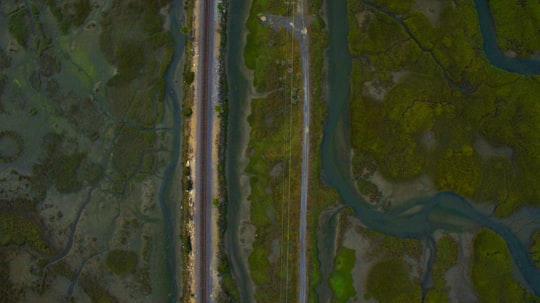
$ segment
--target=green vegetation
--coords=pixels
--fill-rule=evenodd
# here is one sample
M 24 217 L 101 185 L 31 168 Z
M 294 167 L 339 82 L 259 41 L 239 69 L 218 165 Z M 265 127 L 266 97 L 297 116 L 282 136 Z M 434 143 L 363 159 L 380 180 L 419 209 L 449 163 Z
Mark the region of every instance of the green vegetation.
M 82 25 L 85 21 L 90 13 L 91 9 L 90 5 L 90 1 L 86 0 L 71 0 L 65 1 L 51 0 L 47 0 L 46 2 L 50 10 L 56 19 L 63 34 L 68 34 L 70 29 L 73 27 L 78 27 Z
M 257 287 L 255 298 L 260 302 L 274 300 L 277 297 L 294 296 L 296 279 L 296 261 L 297 229 L 292 226 L 297 226 L 301 153 L 301 108 L 298 103 L 301 84 L 301 67 L 299 62 L 294 62 L 293 57 L 298 51 L 298 43 L 286 29 L 275 31 L 270 27 L 261 23 L 259 13 L 265 13 L 286 16 L 288 9 L 287 3 L 254 0 L 252 4 L 247 23 L 248 32 L 244 57 L 247 67 L 254 71 L 253 85 L 258 93 L 267 93 L 264 97 L 251 100 L 251 114 L 248 118 L 251 129 L 248 151 L 250 158 L 246 171 L 250 176 L 251 223 L 255 225 L 257 236 L 253 246 L 253 251 L 248 260 L 251 276 Z M 275 256 L 271 261 L 272 243 L 278 243 Z
M 27 244 L 41 254 L 47 254 L 51 253 L 50 248 L 42 233 L 40 226 L 40 220 L 35 209 L 35 207 L 31 201 L 21 200 L 18 200 L 9 202 L 1 201 L 3 204 L 7 203 L 7 205 L 0 205 L 0 245 L 8 245 L 12 244 L 20 246 Z
M 530 250 L 530 252 L 531 256 L 537 267 L 540 267 L 540 230 L 536 230 L 531 237 Z
M 29 7 L 21 6 L 9 14 L 8 23 L 8 30 L 17 43 L 25 49 L 31 49 L 35 51 L 39 57 L 50 44 L 52 41 L 50 37 L 46 37 L 44 29 L 40 19 L 40 13 L 37 7 L 31 3 Z
M 531 294 L 516 281 L 513 275 L 512 262 L 510 258 L 510 254 L 503 239 L 493 232 L 489 230 L 483 229 L 475 236 L 473 246 L 473 257 L 471 271 L 471 276 L 474 287 L 481 302 L 540 302 L 540 298 L 536 297 Z
M 93 303 L 118 303 L 119 301 L 114 297 L 102 286 L 100 284 L 97 279 L 88 275 L 83 275 L 79 280 L 79 284 L 80 286 L 88 296 Z
M 333 302 L 341 302 L 346 303 L 351 298 L 356 295 L 356 291 L 354 290 L 353 279 L 351 272 L 355 263 L 355 251 L 351 249 L 341 246 L 337 252 L 334 264 L 334 270 L 329 280 L 330 286 L 334 294 Z
M 437 249 L 434 266 L 433 267 L 433 288 L 427 291 L 424 301 L 426 303 L 442 303 L 449 302 L 448 293 L 448 288 L 446 284 L 445 275 L 450 268 L 456 264 L 458 252 L 458 244 L 454 239 L 449 236 L 445 236 L 439 240 L 437 244 Z
M 10 269 L 6 261 L 5 263 L 6 258 L 3 252 L 0 251 L 0 302 L 5 303 L 12 303 L 19 302 L 19 295 L 18 291 L 14 288 L 13 284 L 10 278 Z
M 519 1 L 488 1 L 495 25 L 497 37 L 497 42 L 502 50 L 513 51 L 519 56 L 530 56 L 540 51 L 540 38 L 537 31 L 540 27 L 540 2 L 531 0 L 521 0 Z
M 520 206 L 537 204 L 540 190 L 536 183 L 540 176 L 540 123 L 538 117 L 540 106 L 534 96 L 539 87 L 538 77 L 523 77 L 497 69 L 489 64 L 483 53 L 475 8 L 473 1 L 456 1 L 456 6 L 447 6 L 441 11 L 439 23 L 435 27 L 422 13 L 408 9 L 410 2 L 389 1 L 375 1 L 371 4 L 349 1 L 349 48 L 354 58 L 351 79 L 351 124 L 352 146 L 354 150 L 353 169 L 355 175 L 360 176 L 359 187 L 366 193 L 378 198 L 376 190 L 363 173 L 373 165 L 390 181 L 412 180 L 423 174 L 429 175 L 438 189 L 451 191 L 480 202 L 497 203 L 497 216 L 507 216 Z M 482 138 L 495 148 L 506 146 L 512 150 L 513 157 L 485 155 L 474 146 L 478 138 Z M 426 142 L 427 133 L 432 133 L 432 142 Z
M 141 132 L 131 127 L 126 126 L 121 128 L 119 136 L 113 149 L 113 157 L 112 161 L 114 167 L 123 177 L 128 178 L 140 169 L 140 165 L 146 152 L 152 147 L 155 139 L 155 134 L 151 132 Z
M 104 56 L 110 64 L 117 67 L 117 73 L 108 81 L 107 98 L 113 113 L 118 119 L 127 119 L 145 127 L 152 127 L 160 120 L 163 114 L 163 100 L 165 96 L 163 77 L 166 68 L 172 57 L 172 39 L 170 33 L 163 31 L 162 25 L 164 21 L 158 10 L 170 1 L 141 1 L 131 2 L 115 1 L 110 9 L 105 14 L 101 22 L 103 29 L 100 35 L 100 47 Z M 142 14 L 143 18 L 139 18 Z
M 371 241 L 370 250 L 370 255 L 375 256 L 382 256 L 388 258 L 400 258 L 405 255 L 418 261 L 422 254 L 422 246 L 419 240 L 407 238 L 398 238 L 387 235 L 374 230 L 363 228 L 358 228 L 357 231 Z
M 0 71 L 10 67 L 11 65 L 11 57 L 7 54 L 3 48 L 0 48 Z M 1 88 L 0 90 L 1 92 Z
M 285 83 L 281 83 L 280 78 L 284 73 L 285 68 L 280 61 L 290 59 L 284 57 L 288 51 L 290 56 L 292 42 L 291 35 L 284 28 L 278 32 L 273 30 L 267 25 L 260 22 L 259 15 L 261 13 L 287 16 L 287 5 L 279 2 L 259 1 L 253 1 L 251 8 L 249 17 L 246 25 L 249 31 L 247 38 L 247 42 L 244 51 L 244 57 L 246 66 L 254 71 L 254 77 L 253 86 L 260 92 L 269 91 L 273 88 L 283 88 Z
M 192 116 L 193 112 L 192 108 L 188 106 L 184 106 L 182 110 L 183 115 L 188 118 Z
M 374 265 L 370 270 L 368 274 L 366 285 L 367 292 L 376 299 L 379 303 L 398 303 L 421 302 L 421 289 L 418 281 L 411 279 L 409 274 L 410 268 L 404 260 L 396 258 L 389 258 L 381 261 Z
M 19 8 L 11 13 L 8 20 L 8 29 L 10 33 L 20 46 L 27 47 L 27 40 L 30 33 L 29 22 L 27 18 L 27 10 L 23 8 Z
M 406 263 L 405 259 L 412 260 L 419 265 L 422 254 L 422 246 L 419 240 L 404 238 L 396 238 L 376 231 L 361 227 L 357 227 L 356 232 L 368 239 L 370 243 L 368 253 L 368 257 L 380 259 L 369 271 L 366 282 L 366 293 L 362 295 L 367 298 L 373 297 L 379 302 L 420 302 L 421 292 L 419 278 L 412 278 L 412 273 L 413 269 L 408 260 Z
M 48 134 L 44 139 L 42 146 L 44 151 L 45 157 L 41 162 L 34 165 L 33 170 L 34 175 L 32 179 L 34 188 L 39 192 L 43 192 L 52 185 L 61 193 L 71 193 L 79 190 L 82 185 L 82 178 L 79 176 L 78 171 L 82 161 L 87 155 L 75 152 L 68 152 L 62 147 L 64 138 L 59 135 Z
M 138 262 L 138 256 L 134 251 L 121 250 L 117 249 L 109 251 L 106 257 L 106 265 L 109 270 L 115 274 L 119 275 L 123 275 L 135 272 Z

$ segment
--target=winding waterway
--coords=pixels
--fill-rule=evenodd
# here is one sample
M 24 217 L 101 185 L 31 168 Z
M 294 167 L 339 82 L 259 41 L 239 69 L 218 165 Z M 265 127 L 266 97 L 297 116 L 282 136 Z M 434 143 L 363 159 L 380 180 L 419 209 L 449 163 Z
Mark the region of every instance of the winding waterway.
M 348 109 L 352 60 L 348 51 L 347 34 L 348 30 L 346 0 L 334 0 L 326 2 L 329 27 L 329 47 L 327 55 L 328 65 L 328 113 L 321 150 L 322 156 L 323 176 L 326 182 L 336 188 L 344 202 L 353 208 L 358 218 L 369 228 L 400 238 L 412 238 L 430 241 L 435 230 L 459 231 L 473 227 L 484 227 L 493 230 L 505 240 L 515 264 L 530 289 L 540 296 L 540 270 L 534 266 L 525 243 L 521 242 L 512 229 L 501 221 L 479 210 L 469 201 L 451 192 L 441 192 L 429 198 L 413 200 L 385 212 L 376 210 L 362 198 L 356 189 L 350 170 L 350 137 Z M 532 60 L 509 58 L 503 55 L 496 42 L 493 23 L 486 0 L 475 0 L 481 31 L 484 38 L 484 48 L 487 57 L 492 64 L 502 69 L 527 75 L 540 73 L 540 63 Z M 532 210 L 528 213 L 531 218 L 539 214 L 538 210 Z

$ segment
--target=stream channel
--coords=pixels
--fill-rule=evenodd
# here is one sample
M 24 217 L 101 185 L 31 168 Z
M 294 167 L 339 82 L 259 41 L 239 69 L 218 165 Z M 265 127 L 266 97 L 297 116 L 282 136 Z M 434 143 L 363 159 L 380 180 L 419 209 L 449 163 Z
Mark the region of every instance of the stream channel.
M 433 244 L 433 235 L 436 230 L 459 232 L 481 227 L 491 229 L 503 238 L 507 245 L 517 269 L 530 290 L 540 296 L 540 270 L 536 268 L 530 257 L 525 237 L 517 234 L 517 228 L 509 224 L 513 219 L 500 220 L 474 206 L 470 201 L 451 192 L 441 192 L 429 198 L 415 199 L 385 211 L 377 210 L 361 197 L 355 186 L 350 169 L 350 129 L 349 116 L 350 78 L 352 59 L 348 51 L 348 42 L 347 5 L 346 0 L 332 0 L 325 3 L 329 30 L 329 48 L 327 52 L 328 115 L 325 124 L 321 149 L 322 177 L 325 182 L 336 189 L 344 203 L 352 208 L 362 223 L 368 228 L 399 238 L 412 238 Z M 242 302 L 253 302 L 253 287 L 247 266 L 247 257 L 242 254 L 243 247 L 238 237 L 243 218 L 240 214 L 246 198 L 242 192 L 242 182 L 245 140 L 249 133 L 245 120 L 249 105 L 249 82 L 246 77 L 243 59 L 243 48 L 245 44 L 245 24 L 251 1 L 238 1 L 232 0 L 229 12 L 228 47 L 228 73 L 230 97 L 229 138 L 227 156 L 227 173 L 229 192 L 228 230 L 226 234 L 226 248 L 231 261 L 233 274 L 239 286 Z M 540 62 L 529 59 L 506 57 L 498 47 L 492 18 L 486 0 L 474 0 L 483 39 L 483 46 L 487 58 L 494 66 L 508 71 L 525 75 L 540 74 Z M 528 209 L 520 213 L 520 220 L 532 221 L 540 216 L 540 209 Z M 429 276 L 425 276 L 422 282 L 423 290 L 429 283 Z M 426 272 L 431 272 L 432 259 Z M 333 262 L 333 260 L 320 260 L 326 262 Z
M 180 29 L 184 22 L 183 17 L 184 8 L 183 10 L 184 0 L 173 0 L 171 6 L 169 16 L 169 26 L 173 41 L 174 51 L 171 61 L 167 67 L 165 74 L 165 79 L 166 103 L 163 107 L 169 107 L 173 118 L 172 133 L 171 162 L 167 165 L 163 174 L 163 180 L 159 189 L 158 200 L 162 212 L 166 243 L 167 276 L 168 302 L 177 302 L 180 295 L 178 285 L 182 282 L 177 280 L 182 276 L 178 272 L 178 268 L 181 258 L 177 253 L 177 247 L 175 239 L 178 236 L 176 232 L 178 207 L 178 197 L 173 193 L 182 192 L 175 189 L 179 184 L 178 164 L 182 163 L 181 154 L 182 119 L 181 110 L 182 86 L 181 71 L 183 67 L 182 58 L 184 54 L 185 42 L 185 36 L 181 33 Z

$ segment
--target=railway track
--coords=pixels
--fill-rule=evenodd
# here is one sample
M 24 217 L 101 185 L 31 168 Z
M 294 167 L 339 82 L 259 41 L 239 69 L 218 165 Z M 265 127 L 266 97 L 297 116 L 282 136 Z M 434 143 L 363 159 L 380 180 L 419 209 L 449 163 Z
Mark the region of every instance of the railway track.
M 214 1 L 210 0 L 201 0 L 202 16 L 201 14 L 199 45 L 199 57 L 198 72 L 200 75 L 200 80 L 198 84 L 199 95 L 198 103 L 199 109 L 198 122 L 197 151 L 197 177 L 196 212 L 198 231 L 196 235 L 198 240 L 195 271 L 197 276 L 196 301 L 203 303 L 211 302 L 211 290 L 212 290 L 210 269 L 211 263 L 211 246 L 212 244 L 211 225 L 212 171 L 212 100 L 213 84 L 212 80 L 213 70 L 213 34 L 213 11 Z

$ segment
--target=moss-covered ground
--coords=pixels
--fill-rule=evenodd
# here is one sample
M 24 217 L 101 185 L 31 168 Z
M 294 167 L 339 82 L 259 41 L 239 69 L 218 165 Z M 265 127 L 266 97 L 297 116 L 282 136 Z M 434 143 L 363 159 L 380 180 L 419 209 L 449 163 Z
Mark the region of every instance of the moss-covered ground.
M 510 254 L 503 239 L 492 231 L 488 230 L 482 230 L 474 237 L 472 262 L 470 270 L 470 274 L 475 291 L 479 298 L 479 302 L 540 302 L 540 298 L 532 295 L 516 281 Z
M 367 171 L 379 170 L 388 180 L 399 182 L 414 179 L 425 173 L 432 179 L 437 189 L 455 192 L 479 202 L 490 202 L 496 205 L 496 215 L 507 216 L 520 206 L 537 204 L 540 191 L 537 185 L 540 169 L 539 105 L 534 94 L 540 87 L 536 76 L 522 76 L 500 70 L 489 64 L 482 49 L 482 40 L 473 1 L 454 1 L 455 5 L 441 1 L 443 7 L 437 24 L 433 25 L 423 13 L 412 9 L 413 1 L 389 1 L 349 1 L 349 49 L 354 58 L 351 79 L 351 124 L 352 146 L 354 150 L 353 169 L 361 181 L 360 187 L 377 194 L 369 184 Z M 511 156 L 486 154 L 475 145 L 480 137 L 494 147 L 506 147 L 512 150 Z

